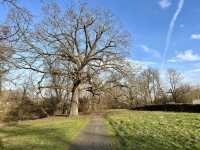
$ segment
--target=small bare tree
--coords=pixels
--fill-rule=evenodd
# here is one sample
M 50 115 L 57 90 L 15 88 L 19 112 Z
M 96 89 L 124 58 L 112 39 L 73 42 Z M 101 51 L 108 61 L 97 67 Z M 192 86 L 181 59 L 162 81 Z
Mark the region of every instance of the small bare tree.
M 173 101 L 177 102 L 177 98 L 179 97 L 179 93 L 177 89 L 178 88 L 180 87 L 182 82 L 183 78 L 182 74 L 173 69 L 168 69 L 167 74 L 167 75 L 169 82 L 170 87 L 169 92 L 171 94 L 172 98 Z
M 140 83 L 139 85 L 140 89 L 140 91 L 142 94 L 146 103 L 149 103 L 149 99 L 151 104 L 152 103 L 154 103 L 152 102 L 159 98 L 160 94 L 161 85 L 160 80 L 160 75 L 158 70 L 151 68 L 147 68 L 149 69 L 146 69 L 140 74 L 138 79 Z

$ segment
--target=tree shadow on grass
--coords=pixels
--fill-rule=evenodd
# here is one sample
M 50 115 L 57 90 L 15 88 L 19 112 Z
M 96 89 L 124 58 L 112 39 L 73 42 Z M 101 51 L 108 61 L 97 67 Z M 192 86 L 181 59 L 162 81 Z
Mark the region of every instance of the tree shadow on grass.
M 134 134 L 130 136 L 125 134 L 121 135 L 118 134 L 119 139 L 121 147 L 120 149 L 123 150 L 200 150 L 200 145 L 196 142 L 192 141 L 187 138 L 180 139 L 176 139 L 171 137 L 166 136 L 162 138 L 156 137 L 155 137 L 152 135 L 138 135 Z
M 121 150 L 200 150 L 200 142 L 191 138 L 192 137 L 182 136 L 181 133 L 172 133 L 172 135 L 164 134 L 161 136 L 155 136 L 151 134 L 150 133 L 145 135 L 145 133 L 137 134 L 136 132 L 135 134 L 130 132 L 130 131 L 122 129 L 125 127 L 116 127 L 115 123 L 114 122 L 110 122 L 110 123 L 113 128 L 113 129 L 117 135 L 118 138 L 121 146 L 120 147 Z
M 141 136 L 138 135 L 134 136 L 125 136 L 121 137 L 120 144 L 121 142 L 121 150 L 200 150 L 200 148 L 197 143 L 188 142 L 187 140 L 183 141 L 171 140 L 155 138 L 151 136 L 145 135 L 147 136 Z
M 59 150 L 66 149 L 69 143 L 67 140 L 65 131 L 63 134 L 63 130 L 47 126 L 48 127 L 34 127 L 27 125 L 18 125 L 15 127 L 0 128 L 0 149 L 5 150 Z

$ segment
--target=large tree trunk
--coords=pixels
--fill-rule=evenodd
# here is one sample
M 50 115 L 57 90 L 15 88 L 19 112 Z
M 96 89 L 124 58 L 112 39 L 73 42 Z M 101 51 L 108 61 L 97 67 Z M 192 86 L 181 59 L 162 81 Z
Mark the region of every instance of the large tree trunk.
M 70 115 L 71 116 L 78 116 L 78 111 L 79 101 L 78 96 L 78 92 L 76 89 L 72 95 L 73 95 L 71 102 Z
M 78 90 L 77 89 L 81 82 L 82 81 L 78 80 L 76 81 L 75 81 L 73 86 L 71 94 L 72 94 L 71 97 L 70 106 L 68 110 L 68 115 L 73 116 L 78 116 L 78 107 L 79 103 Z
M 0 95 L 2 92 L 2 76 L 0 72 Z

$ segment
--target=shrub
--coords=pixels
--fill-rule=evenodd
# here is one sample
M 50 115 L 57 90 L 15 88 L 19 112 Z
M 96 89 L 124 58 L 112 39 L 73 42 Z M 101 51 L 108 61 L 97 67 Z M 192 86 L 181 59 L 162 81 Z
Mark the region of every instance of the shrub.
M 16 92 L 5 92 L 2 96 L 0 100 L 2 105 L 1 105 L 0 109 L 1 113 L 0 119 L 7 122 L 10 121 L 14 121 L 31 119 L 35 119 L 39 118 L 46 117 L 46 115 L 42 110 L 40 106 L 29 98 L 30 97 L 24 96 L 20 92 Z
M 132 108 L 134 110 L 140 110 L 144 111 L 142 110 L 149 111 L 167 111 L 182 112 L 190 112 L 199 113 L 200 111 L 200 104 L 162 104 L 164 105 L 160 104 L 162 105 L 146 105 L 138 107 Z
M 60 101 L 55 97 L 52 97 L 48 98 L 44 99 L 46 100 L 41 101 L 41 104 L 40 104 L 43 109 L 45 112 L 47 114 L 51 116 L 52 115 L 54 115 L 57 110 L 57 107 Z

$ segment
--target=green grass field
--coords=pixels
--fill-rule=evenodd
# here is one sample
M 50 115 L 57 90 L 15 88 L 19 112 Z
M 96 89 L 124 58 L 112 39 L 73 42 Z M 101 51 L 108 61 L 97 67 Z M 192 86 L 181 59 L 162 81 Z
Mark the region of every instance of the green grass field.
M 112 112 L 107 115 L 107 119 L 114 132 L 118 136 L 120 141 L 121 149 L 130 150 L 200 150 L 200 114 L 188 113 L 159 112 L 153 112 L 131 111 L 121 110 L 116 112 L 116 111 Z
M 79 133 L 80 129 L 86 125 L 88 118 L 88 117 L 71 118 L 61 117 L 55 117 L 51 118 L 31 121 L 25 121 L 17 125 L 8 127 L 0 128 L 0 149 L 3 150 L 66 150 L 69 145 L 69 144 L 76 136 Z

